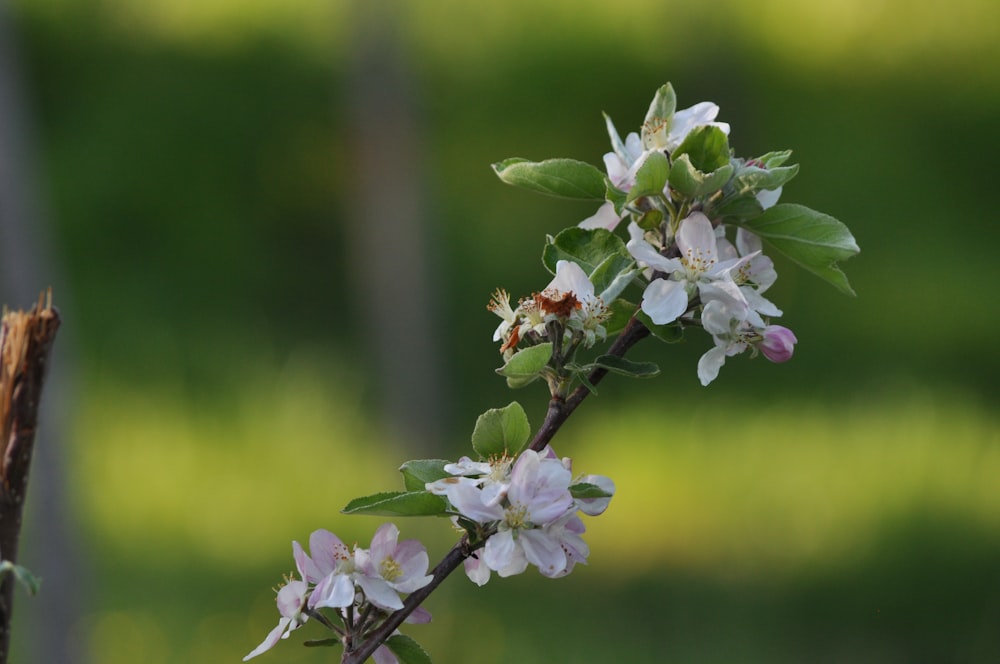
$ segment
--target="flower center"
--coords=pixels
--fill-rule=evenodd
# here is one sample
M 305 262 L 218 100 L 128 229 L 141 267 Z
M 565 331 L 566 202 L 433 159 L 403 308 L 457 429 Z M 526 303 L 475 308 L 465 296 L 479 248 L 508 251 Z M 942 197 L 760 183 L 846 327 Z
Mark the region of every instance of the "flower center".
M 528 512 L 527 507 L 521 504 L 514 504 L 507 508 L 505 512 L 505 523 L 511 530 L 524 529 L 528 524 Z
M 391 582 L 400 577 L 403 573 L 402 567 L 391 557 L 387 557 L 380 563 L 380 571 L 381 575 L 386 581 Z

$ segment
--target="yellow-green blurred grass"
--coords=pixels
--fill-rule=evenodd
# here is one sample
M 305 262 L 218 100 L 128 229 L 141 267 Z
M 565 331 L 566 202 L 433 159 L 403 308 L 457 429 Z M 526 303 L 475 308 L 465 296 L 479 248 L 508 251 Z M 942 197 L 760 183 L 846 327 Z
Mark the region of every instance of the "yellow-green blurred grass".
M 604 473 L 616 479 L 618 491 L 607 514 L 587 521 L 592 563 L 562 582 L 538 579 L 531 592 L 581 594 L 580 586 L 621 589 L 686 574 L 692 578 L 780 587 L 797 578 L 838 578 L 846 571 L 865 568 L 878 553 L 880 528 L 925 513 L 952 518 L 971 532 L 1000 532 L 1000 428 L 992 411 L 946 392 L 884 393 L 837 403 L 785 402 L 764 406 L 700 391 L 687 401 L 671 401 L 665 384 L 659 402 L 626 406 L 597 397 L 587 402 L 556 441 L 557 452 L 574 457 L 575 471 Z M 353 375 L 304 361 L 247 378 L 237 393 L 200 403 L 176 390 L 140 391 L 100 379 L 83 400 L 74 462 L 75 494 L 97 558 L 117 562 L 100 583 L 108 585 L 77 630 L 95 662 L 132 662 L 137 648 L 156 650 L 150 661 L 233 662 L 259 642 L 278 618 L 268 588 L 293 568 L 289 540 L 305 541 L 312 530 L 322 526 L 364 546 L 381 519 L 339 516 L 338 511 L 351 497 L 399 487 L 397 466 L 409 456 L 364 412 Z M 493 580 L 487 589 L 470 589 L 465 578 L 454 578 L 431 603 L 436 622 L 411 633 L 443 661 L 463 661 L 462 644 L 453 640 L 473 615 L 478 623 L 494 621 L 518 603 L 516 587 L 536 580 Z M 397 520 L 405 536 L 423 538 L 436 559 L 454 537 L 441 520 Z M 302 639 L 323 636 L 313 624 L 280 646 L 274 661 L 329 662 L 330 653 L 300 647 Z M 496 647 L 498 662 L 532 641 L 529 626 L 519 621 L 509 627 L 510 644 Z M 776 648 L 773 633 L 733 648 Z M 144 594 L 132 598 L 129 579 L 142 580 Z M 522 399 L 541 398 L 541 389 L 531 388 L 516 396 Z M 650 646 L 638 643 L 637 658 Z
M 994 412 L 946 393 L 916 392 L 828 404 L 790 401 L 762 406 L 751 401 L 716 400 L 705 391 L 694 401 L 673 403 L 665 393 L 660 403 L 606 408 L 599 397 L 588 401 L 555 444 L 558 453 L 574 457 L 576 471 L 609 474 L 619 490 L 606 516 L 588 521 L 594 563 L 603 575 L 643 575 L 666 563 L 728 574 L 847 562 L 862 555 L 883 524 L 925 509 L 952 514 L 974 526 L 1000 528 L 1000 430 Z M 298 362 L 276 375 L 260 373 L 216 410 L 181 399 L 167 391 L 144 394 L 109 382 L 89 392 L 81 420 L 75 474 L 82 516 L 102 546 L 156 560 L 198 559 L 203 564 L 251 569 L 288 552 L 289 539 L 305 540 L 313 529 L 325 526 L 364 543 L 378 524 L 372 518 L 339 516 L 338 510 L 354 496 L 402 488 L 396 468 L 410 456 L 363 413 L 357 393 L 333 376 Z M 404 534 L 436 532 L 449 536 L 443 523 L 401 522 Z M 540 390 L 528 390 L 520 398 L 540 397 Z

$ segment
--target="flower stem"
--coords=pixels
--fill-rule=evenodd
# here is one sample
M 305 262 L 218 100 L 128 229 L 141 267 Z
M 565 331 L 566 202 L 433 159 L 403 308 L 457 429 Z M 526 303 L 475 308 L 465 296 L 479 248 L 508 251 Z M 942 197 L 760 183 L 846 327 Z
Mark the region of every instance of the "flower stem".
M 411 593 L 404 601 L 404 606 L 390 615 L 355 648 L 353 642 L 346 647 L 340 664 L 361 664 L 370 657 L 379 646 L 386 641 L 404 621 L 475 549 L 469 544 L 467 535 L 463 535 L 432 571 L 432 580 L 425 586 Z M 552 396 L 546 417 L 531 443 L 530 448 L 537 451 L 547 445 L 571 414 L 590 393 L 586 386 L 580 385 L 568 397 Z M 622 358 L 630 348 L 651 333 L 634 315 L 607 353 Z M 587 377 L 592 385 L 599 383 L 608 372 L 602 368 L 596 368 Z M 484 542 L 494 532 L 486 532 L 483 538 Z

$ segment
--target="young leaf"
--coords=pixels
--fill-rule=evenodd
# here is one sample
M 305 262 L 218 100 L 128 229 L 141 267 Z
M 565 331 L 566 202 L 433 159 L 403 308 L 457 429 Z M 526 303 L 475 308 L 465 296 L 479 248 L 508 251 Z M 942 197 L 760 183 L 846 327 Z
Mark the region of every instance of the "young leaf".
M 659 151 L 655 151 L 648 154 L 645 160 L 636 172 L 635 183 L 629 191 L 626 203 L 630 203 L 642 197 L 662 194 L 670 172 L 670 166 L 666 155 Z
M 594 364 L 614 373 L 632 377 L 641 378 L 652 377 L 658 375 L 660 370 L 658 366 L 654 363 L 648 362 L 637 362 L 611 355 L 603 355 L 594 360 Z
M 605 329 L 608 337 L 612 337 L 620 333 L 626 326 L 631 318 L 636 312 L 638 305 L 620 298 L 613 301 L 608 307 L 609 313 L 609 317 L 604 323 Z
M 564 230 L 548 240 L 544 249 L 542 259 L 546 268 L 555 275 L 558 260 L 569 260 L 578 264 L 588 275 L 592 275 L 605 260 L 612 256 L 619 257 L 629 262 L 632 260 L 624 242 L 620 237 L 605 229 L 583 229 L 576 226 Z M 595 289 L 598 293 L 602 290 L 595 285 Z
M 675 160 L 682 155 L 687 154 L 693 166 L 704 173 L 711 173 L 728 164 L 730 160 L 730 154 L 727 135 L 718 127 L 710 125 L 702 125 L 691 130 L 678 148 L 672 153 L 671 158 Z
M 340 511 L 344 514 L 360 514 L 396 517 L 401 516 L 431 516 L 444 514 L 447 508 L 447 504 L 443 498 L 422 489 L 418 491 L 396 492 L 386 492 L 358 498 L 352 500 Z
M 727 164 L 711 173 L 707 174 L 697 169 L 692 163 L 688 154 L 683 154 L 675 159 L 670 171 L 669 181 L 672 188 L 689 198 L 701 198 L 721 189 L 732 177 L 734 170 L 731 164 Z
M 546 367 L 552 356 L 553 349 L 550 341 L 533 346 L 525 348 L 515 353 L 504 366 L 496 370 L 499 374 L 509 378 L 535 378 Z
M 432 661 L 428 653 L 413 639 L 403 634 L 395 634 L 387 639 L 385 644 L 396 656 L 401 664 L 432 664 Z
M 581 161 L 563 158 L 551 159 L 540 162 L 533 162 L 519 158 L 511 158 L 491 165 L 502 181 L 512 185 L 554 196 L 566 198 L 604 201 L 606 192 L 606 177 L 596 167 Z
M 432 459 L 419 459 L 405 462 L 399 469 L 403 475 L 406 491 L 423 491 L 426 484 L 452 475 L 444 470 L 444 466 L 451 462 L 446 460 Z
M 483 460 L 500 456 L 506 453 L 510 456 L 516 455 L 527 442 L 530 435 L 530 426 L 525 412 L 519 403 L 515 401 L 503 408 L 486 410 L 477 420 L 472 436 L 472 446 Z
M 792 204 L 779 204 L 765 211 L 759 216 L 739 224 L 759 236 L 767 243 L 802 267 L 825 280 L 845 294 L 854 295 L 846 276 L 837 266 L 837 262 L 855 256 L 860 250 L 853 236 L 845 225 L 833 217 L 810 209 L 804 206 Z
M 611 497 L 614 495 L 606 491 L 595 484 L 580 482 L 569 487 L 572 496 L 577 499 L 600 498 Z
M 684 333 L 683 328 L 679 322 L 662 325 L 655 324 L 645 312 L 640 310 L 635 312 L 636 318 L 643 323 L 646 328 L 650 330 L 651 334 L 655 337 L 666 343 L 676 343 L 682 341 Z

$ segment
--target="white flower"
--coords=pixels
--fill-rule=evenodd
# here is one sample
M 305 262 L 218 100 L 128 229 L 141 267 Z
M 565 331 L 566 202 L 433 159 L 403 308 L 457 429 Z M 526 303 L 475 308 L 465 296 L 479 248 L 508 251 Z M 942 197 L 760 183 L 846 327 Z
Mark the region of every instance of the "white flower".
M 277 593 L 277 607 L 281 616 L 278 624 L 254 650 L 244 657 L 242 661 L 247 661 L 272 648 L 281 639 L 288 638 L 289 634 L 307 621 L 309 617 L 303 613 L 308 586 L 305 581 L 297 580 L 289 580 Z
M 720 260 L 715 232 L 709 219 L 701 212 L 695 212 L 681 221 L 676 238 L 677 246 L 681 254 L 679 258 L 666 258 L 644 239 L 635 237 L 627 243 L 628 250 L 639 263 L 666 274 L 667 278 L 656 278 L 645 288 L 641 308 L 657 324 L 669 324 L 687 311 L 690 299 L 698 294 L 703 302 L 720 299 L 735 311 L 745 311 L 750 307 L 730 272 L 751 260 L 752 256 L 737 257 L 726 260 Z
M 354 583 L 351 577 L 354 571 L 354 558 L 347 546 L 333 533 L 323 528 L 313 532 L 310 537 L 310 549 L 312 556 L 307 555 L 297 541 L 293 541 L 293 553 L 297 566 L 305 582 L 316 584 L 309 599 L 309 608 L 333 607 L 337 608 L 346 607 L 353 603 L 355 595 Z

